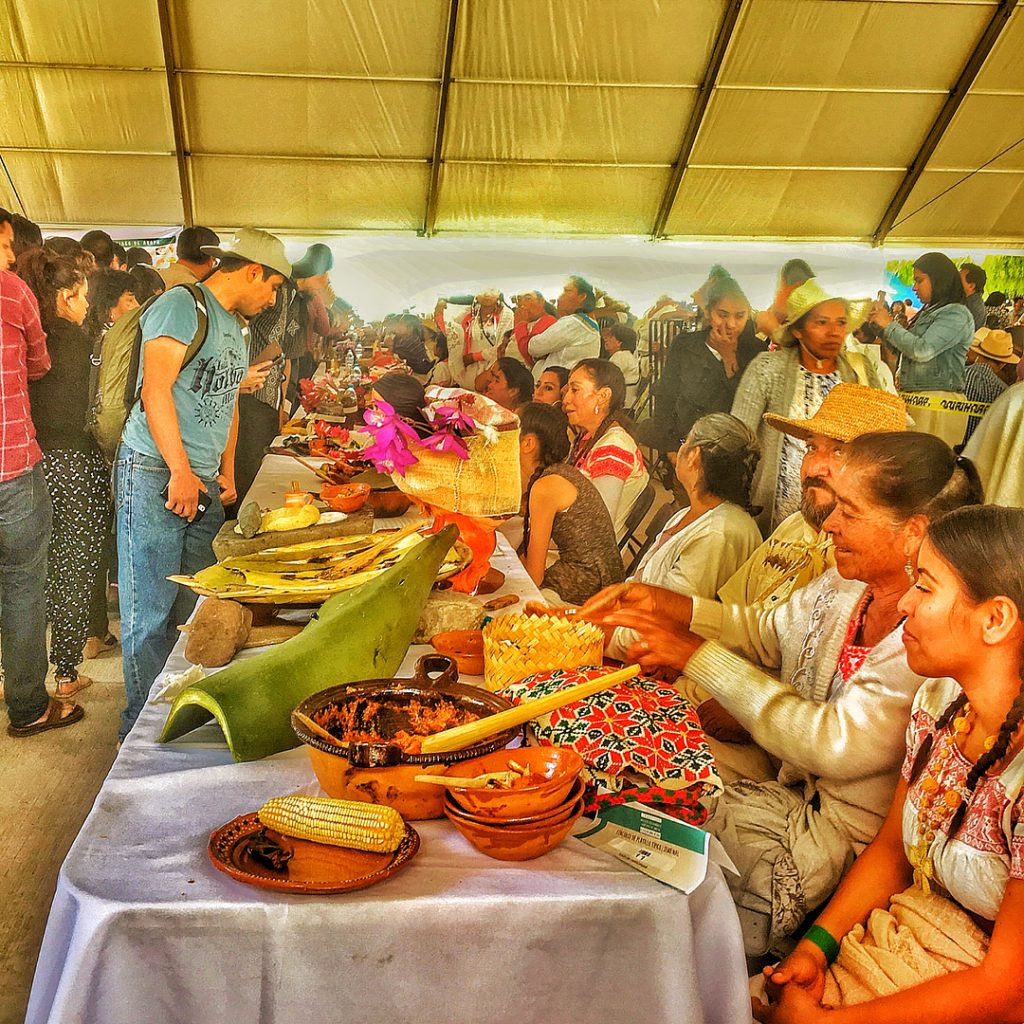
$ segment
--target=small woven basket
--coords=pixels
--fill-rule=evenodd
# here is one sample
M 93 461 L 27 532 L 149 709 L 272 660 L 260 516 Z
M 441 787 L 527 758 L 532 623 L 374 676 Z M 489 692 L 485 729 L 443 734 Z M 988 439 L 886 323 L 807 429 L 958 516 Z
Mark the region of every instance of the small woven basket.
M 554 616 L 508 615 L 492 620 L 483 630 L 485 686 L 492 691 L 496 691 L 538 672 L 602 664 L 605 635 L 599 627 L 588 622 Z

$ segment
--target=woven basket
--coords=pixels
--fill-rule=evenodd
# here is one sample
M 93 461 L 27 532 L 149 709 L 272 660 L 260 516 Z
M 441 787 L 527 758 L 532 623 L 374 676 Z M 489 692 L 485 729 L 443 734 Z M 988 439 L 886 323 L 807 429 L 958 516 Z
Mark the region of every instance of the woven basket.
M 493 620 L 486 625 L 483 632 L 485 670 L 485 686 L 492 691 L 496 691 L 538 672 L 602 664 L 604 637 L 603 631 L 593 623 L 554 616 L 508 615 Z
M 464 460 L 452 453 L 440 453 L 421 447 L 412 448 L 419 462 L 408 467 L 404 477 L 397 474 L 392 477 L 401 491 L 425 503 L 449 512 L 480 517 L 488 517 L 519 514 L 521 501 L 519 450 L 519 429 L 498 430 L 496 443 L 488 444 L 481 435 L 475 435 L 465 438 L 470 457 Z

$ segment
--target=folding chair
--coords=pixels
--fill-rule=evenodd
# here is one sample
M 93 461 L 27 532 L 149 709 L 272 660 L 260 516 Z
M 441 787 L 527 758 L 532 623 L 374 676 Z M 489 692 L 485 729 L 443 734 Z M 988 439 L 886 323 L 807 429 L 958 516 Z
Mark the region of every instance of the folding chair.
M 624 533 L 618 544 L 620 552 L 625 551 L 631 553 L 630 548 L 631 543 L 639 548 L 639 542 L 636 537 L 636 533 L 654 502 L 656 491 L 655 485 L 650 480 L 630 509 L 624 525 Z

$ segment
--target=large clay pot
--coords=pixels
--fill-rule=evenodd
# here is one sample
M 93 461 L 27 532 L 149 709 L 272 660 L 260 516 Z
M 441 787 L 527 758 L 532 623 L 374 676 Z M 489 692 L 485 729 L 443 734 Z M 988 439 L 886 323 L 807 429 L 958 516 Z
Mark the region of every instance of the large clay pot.
M 433 755 L 408 753 L 386 739 L 404 727 L 401 706 L 413 700 L 425 703 L 449 701 L 482 717 L 513 707 L 510 701 L 478 687 L 459 683 L 457 666 L 450 658 L 426 654 L 416 665 L 414 678 L 376 679 L 333 687 L 310 696 L 295 710 L 318 723 L 329 706 L 339 706 L 356 701 L 372 701 L 385 705 L 377 718 L 380 743 L 346 743 L 336 746 L 307 729 L 293 714 L 291 723 L 297 737 L 304 743 L 321 788 L 332 797 L 387 805 L 395 808 L 408 821 L 443 817 L 444 787 L 413 781 L 417 774 L 443 774 L 447 766 L 503 748 L 520 733 L 518 728 L 512 728 L 460 751 Z

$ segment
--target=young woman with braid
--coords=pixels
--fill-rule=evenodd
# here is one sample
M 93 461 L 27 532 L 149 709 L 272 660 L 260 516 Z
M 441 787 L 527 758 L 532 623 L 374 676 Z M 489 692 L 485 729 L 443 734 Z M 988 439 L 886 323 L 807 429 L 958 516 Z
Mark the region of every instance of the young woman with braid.
M 611 519 L 597 490 L 578 469 L 564 464 L 569 448 L 566 415 L 556 406 L 532 402 L 520 409 L 520 456 L 521 478 L 524 483 L 524 518 L 523 539 L 519 553 L 530 576 L 539 587 L 553 593 L 562 603 L 581 604 L 604 586 L 624 580 L 623 563 L 616 545 Z M 549 546 L 553 542 L 558 547 L 559 560 L 546 567 Z
M 629 511 L 650 480 L 639 447 L 632 435 L 632 423 L 625 411 L 626 387 L 624 376 L 619 368 L 605 360 L 594 358 L 579 360 L 572 369 L 562 400 L 569 423 L 579 433 L 568 460 L 594 483 L 612 517 L 617 538 L 622 536 Z
M 918 556 L 915 586 L 901 600 L 907 661 L 916 672 L 929 677 L 914 701 L 901 780 L 882 829 L 853 865 L 833 898 L 791 956 L 765 972 L 771 1006 L 755 999 L 755 1017 L 773 1024 L 828 1022 L 999 1024 L 1024 1021 L 1024 714 L 1024 568 L 1020 556 L 1024 509 L 977 505 L 951 513 L 930 525 Z

